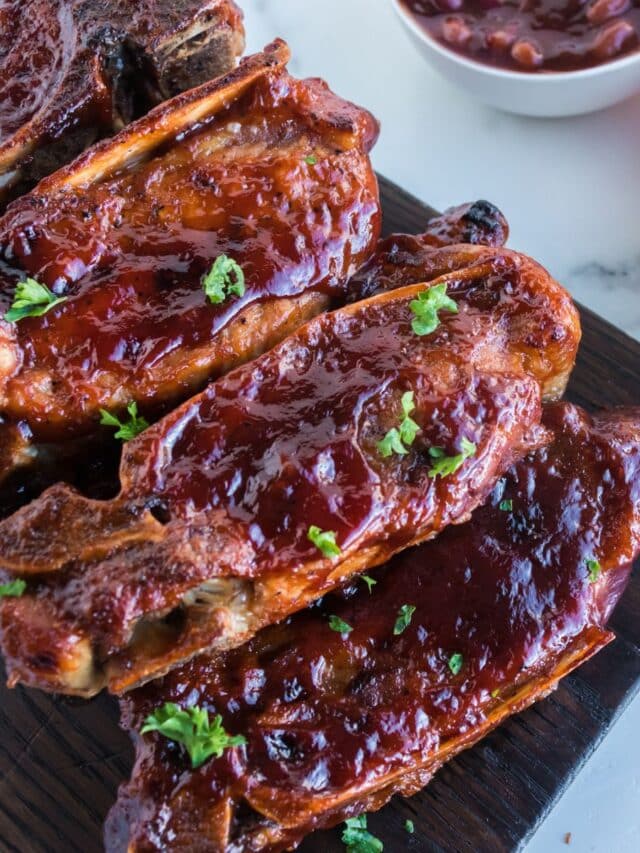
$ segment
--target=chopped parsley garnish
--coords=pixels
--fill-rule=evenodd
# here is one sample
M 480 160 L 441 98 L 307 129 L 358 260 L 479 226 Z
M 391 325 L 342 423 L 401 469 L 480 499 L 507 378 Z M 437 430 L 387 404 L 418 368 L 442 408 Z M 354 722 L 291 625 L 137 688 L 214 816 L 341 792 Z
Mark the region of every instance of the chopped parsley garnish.
M 23 579 L 15 579 L 0 586 L 0 597 L 19 597 L 23 595 L 27 585 Z
M 491 694 L 491 698 L 495 699 L 498 698 L 500 691 L 497 687 L 496 689 L 492 690 L 490 696 Z
M 511 499 L 500 501 L 499 508 L 500 510 L 506 512 L 511 512 L 513 509 L 513 502 L 514 501 Z
M 372 592 L 372 587 L 376 585 L 377 581 L 369 576 L 364 574 L 360 577 L 366 584 L 368 588 L 370 595 Z
M 412 326 L 414 333 L 419 336 L 425 336 L 435 331 L 440 324 L 439 311 L 446 311 L 457 314 L 458 308 L 454 300 L 447 296 L 447 284 L 443 283 L 432 287 L 420 293 L 417 298 L 410 303 L 410 309 L 414 315 Z
M 230 295 L 243 296 L 245 292 L 245 278 L 242 268 L 235 260 L 223 254 L 216 259 L 208 273 L 202 278 L 202 286 L 211 303 L 216 304 L 222 304 Z
M 464 661 L 462 653 L 455 653 L 450 657 L 448 661 L 448 665 L 449 669 L 454 676 L 459 674 L 463 666 Z
M 402 634 L 410 624 L 414 613 L 416 609 L 416 607 L 412 605 L 404 604 L 399 609 L 393 632 L 395 636 Z
M 412 391 L 408 391 L 403 394 L 401 401 L 403 418 L 398 428 L 393 428 L 389 430 L 383 439 L 377 443 L 377 448 L 380 454 L 386 458 L 395 453 L 399 455 L 406 455 L 408 452 L 406 448 L 412 444 L 420 427 L 410 416 L 415 409 Z
M 196 769 L 206 762 L 212 756 L 219 758 L 227 748 L 245 744 L 246 740 L 242 735 L 229 736 L 222 726 L 222 718 L 219 714 L 210 722 L 207 710 L 194 706 L 183 709 L 173 703 L 167 703 L 147 717 L 140 734 L 157 731 L 165 737 L 184 746 L 191 759 L 192 768 Z
M 586 562 L 588 573 L 589 582 L 593 583 L 597 581 L 601 573 L 601 567 L 599 561 L 592 559 L 588 559 Z
M 46 285 L 41 284 L 33 278 L 27 277 L 26 279 L 17 283 L 13 301 L 10 309 L 5 313 L 4 318 L 7 322 L 17 322 L 23 318 L 42 316 L 54 307 L 66 301 L 67 297 L 56 296 Z
M 478 447 L 464 436 L 461 441 L 461 453 L 450 457 L 445 456 L 445 450 L 440 447 L 433 447 L 429 449 L 429 454 L 434 461 L 432 468 L 428 471 L 428 476 L 434 478 L 439 476 L 444 477 L 454 474 L 461 466 L 465 460 L 475 455 Z
M 405 829 L 409 834 L 413 834 L 415 831 L 415 829 L 413 821 L 409 819 L 408 818 L 405 822 Z
M 304 158 L 305 163 L 311 166 L 312 166 L 316 165 L 318 161 L 316 157 L 312 155 L 308 156 Z
M 326 557 L 338 557 L 341 553 L 341 549 L 336 543 L 336 533 L 333 531 L 323 531 L 318 527 L 314 525 L 309 527 L 307 537 L 322 553 Z
M 148 428 L 149 424 L 144 417 L 138 415 L 137 402 L 133 402 L 126 407 L 129 415 L 129 420 L 122 422 L 114 415 L 103 409 L 100 410 L 101 414 L 100 424 L 117 428 L 114 438 L 122 440 L 126 442 L 131 440 Z
M 331 615 L 329 618 L 329 625 L 330 629 L 338 633 L 342 634 L 346 634 L 350 633 L 354 628 L 346 622 L 335 615 Z
M 377 443 L 377 448 L 381 456 L 388 459 L 392 454 L 405 455 L 408 453 L 402 442 L 398 429 L 393 428 L 387 432 L 387 433 L 383 439 Z
M 346 848 L 346 853 L 381 853 L 384 844 L 367 830 L 367 818 L 366 813 L 362 815 L 346 820 L 344 829 L 342 835 L 342 841 Z

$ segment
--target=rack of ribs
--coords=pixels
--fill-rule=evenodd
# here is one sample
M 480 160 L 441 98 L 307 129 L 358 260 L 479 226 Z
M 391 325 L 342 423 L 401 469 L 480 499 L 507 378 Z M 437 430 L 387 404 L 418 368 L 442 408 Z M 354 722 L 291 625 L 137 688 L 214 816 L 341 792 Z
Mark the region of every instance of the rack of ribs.
M 605 413 L 592 418 L 570 404 L 557 404 L 547 407 L 543 421 L 553 441 L 513 467 L 468 524 L 447 529 L 436 539 L 398 556 L 372 574 L 370 589 L 360 579 L 280 625 L 263 630 L 248 645 L 215 658 L 200 656 L 156 682 L 132 692 L 121 701 L 123 727 L 132 732 L 137 754 L 131 780 L 122 787 L 106 826 L 107 852 L 196 849 L 215 851 L 267 850 L 273 853 L 295 847 L 307 833 L 381 807 L 396 793 L 408 796 L 420 791 L 442 764 L 483 737 L 490 729 L 552 691 L 559 680 L 613 639 L 605 625 L 629 578 L 632 562 L 640 551 L 640 409 Z M 169 702 L 221 716 L 225 732 L 245 740 L 194 768 L 183 747 L 159 733 L 139 735 L 145 719 Z M 398 614 L 408 605 L 414 608 L 411 618 L 397 626 Z M 331 631 L 330 619 L 339 619 L 348 631 Z
M 93 496 L 104 496 L 116 489 L 118 451 L 109 436 L 89 437 L 87 441 L 80 441 L 33 445 L 28 426 L 23 422 L 3 425 L 0 444 L 0 499 L 5 517 L 40 494 L 47 486 L 62 480 L 73 484 Z M 481 200 L 450 208 L 427 222 L 423 233 L 414 245 L 418 247 L 411 264 L 404 268 L 405 284 L 417 282 L 418 269 L 421 278 L 427 279 L 474 264 L 478 259 L 477 251 L 469 249 L 470 245 L 502 247 L 508 237 L 508 225 L 502 213 L 491 203 Z M 391 253 L 397 260 L 398 245 L 409 238 L 405 235 L 396 235 L 389 239 L 379 241 L 376 252 L 347 285 L 344 294 L 340 294 L 332 300 L 337 307 L 347 299 L 363 298 L 372 288 L 371 284 L 378 265 L 385 262 Z M 434 249 L 457 245 L 456 250 L 438 254 Z M 393 286 L 390 278 L 386 280 L 387 287 Z M 402 256 L 408 261 L 406 251 Z
M 0 0 L 0 207 L 32 186 L 100 138 L 111 135 L 161 101 L 231 70 L 244 48 L 242 13 L 231 0 L 100 0 Z
M 287 73 L 288 47 L 278 40 L 225 76 L 167 102 L 44 181 L 32 193 L 15 201 L 0 222 L 0 300 L 4 315 L 16 296 L 18 282 L 30 279 L 47 288 L 57 301 L 47 312 L 0 324 L 0 436 L 5 472 L 34 456 L 34 446 L 70 440 L 100 430 L 101 409 L 118 414 L 134 402 L 149 420 L 200 390 L 209 380 L 263 352 L 345 293 L 346 281 L 373 254 L 379 234 L 381 217 L 377 183 L 368 155 L 378 135 L 378 124 L 369 113 L 335 96 L 321 80 L 296 80 Z M 207 280 L 228 284 L 228 289 L 207 291 Z
M 545 440 L 539 425 L 541 396 L 553 396 L 564 386 L 575 357 L 580 332 L 577 314 L 568 294 L 534 262 L 507 250 L 493 249 L 482 261 L 424 284 L 398 288 L 316 318 L 265 355 L 232 371 L 125 445 L 120 473 L 121 493 L 112 501 L 93 501 L 60 484 L 0 524 L 0 568 L 7 579 L 19 577 L 27 582 L 24 596 L 1 602 L 1 641 L 11 684 L 21 682 L 53 691 L 92 695 L 106 683 L 113 692 L 125 691 L 205 649 L 222 651 L 248 640 L 259 628 L 288 616 L 359 572 L 469 516 L 512 462 Z

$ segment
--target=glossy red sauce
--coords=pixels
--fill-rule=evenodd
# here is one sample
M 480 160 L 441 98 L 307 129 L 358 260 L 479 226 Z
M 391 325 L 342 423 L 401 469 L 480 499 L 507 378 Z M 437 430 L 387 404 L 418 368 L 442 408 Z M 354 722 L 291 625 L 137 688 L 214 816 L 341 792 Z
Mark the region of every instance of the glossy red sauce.
M 68 71 L 68 63 L 73 55 L 74 41 L 73 12 L 65 0 L 55 0 L 46 4 L 46 12 L 43 4 L 27 3 L 23 0 L 4 0 L 0 6 L 0 64 L 2 68 L 0 75 L 0 145 L 35 115 L 50 98 L 52 93 L 59 85 L 62 78 Z
M 344 556 L 373 545 L 396 550 L 454 520 L 476 504 L 491 479 L 526 442 L 538 439 L 539 396 L 536 384 L 528 378 L 495 372 L 476 373 L 466 365 L 480 356 L 472 332 L 505 285 L 498 276 L 469 294 L 458 315 L 445 316 L 438 332 L 420 339 L 412 333 L 408 297 L 350 313 L 340 312 L 314 320 L 308 333 L 296 336 L 258 360 L 229 374 L 124 448 L 121 499 L 131 506 L 154 505 L 179 541 L 184 533 L 203 524 L 214 555 L 210 560 L 185 560 L 169 567 L 170 554 L 141 547 L 130 557 L 73 564 L 39 586 L 60 612 L 81 623 L 113 650 L 127 642 L 132 619 L 179 604 L 185 592 L 211 576 L 264 578 L 280 572 L 285 578 L 322 557 L 307 537 L 310 525 L 333 531 Z M 414 419 L 421 428 L 408 455 L 382 459 L 375 445 L 400 419 L 402 393 L 414 391 Z M 459 452 L 463 437 L 477 445 L 477 450 L 454 477 L 431 479 L 429 448 L 440 445 L 451 457 Z M 509 348 L 501 334 L 485 340 L 491 351 Z M 317 585 L 324 586 L 336 565 L 317 568 Z M 507 355 L 506 367 L 517 364 L 517 356 Z
M 386 535 L 406 539 L 432 517 L 447 485 L 430 481 L 426 474 L 429 447 L 438 446 L 455 456 L 464 437 L 477 444 L 478 452 L 466 465 L 477 466 L 485 452 L 491 453 L 496 425 L 511 432 L 514 416 L 522 416 L 536 396 L 532 388 L 512 377 L 473 374 L 463 366 L 477 355 L 473 328 L 498 299 L 506 280 L 496 275 L 469 292 L 458 316 L 444 317 L 441 329 L 424 339 L 411 332 L 410 298 L 400 298 L 349 314 L 344 312 L 314 321 L 310 334 L 282 345 L 273 358 L 266 357 L 210 386 L 199 399 L 163 419 L 161 444 L 157 435 L 142 436 L 125 450 L 123 473 L 124 492 L 130 499 L 151 495 L 166 502 L 169 513 L 183 519 L 219 506 L 244 527 L 270 570 L 295 565 L 315 553 L 306 536 L 310 524 L 335 531 L 341 547 Z M 375 445 L 401 418 L 401 396 L 407 390 L 414 391 L 414 418 L 421 430 L 406 460 L 383 460 Z
M 210 578 L 259 579 L 265 585 L 275 576 L 308 598 L 336 585 L 339 572 L 371 547 L 378 559 L 439 531 L 477 506 L 512 459 L 539 443 L 540 394 L 535 371 L 526 376 L 522 351 L 538 342 L 540 356 L 548 357 L 549 332 L 543 324 L 544 281 L 524 283 L 510 264 L 490 272 L 482 267 L 449 280 L 460 312 L 442 314 L 440 327 L 422 338 L 413 333 L 410 304 L 423 286 L 389 294 L 318 318 L 259 359 L 228 374 L 125 446 L 121 471 L 122 493 L 105 511 L 105 526 L 125 508 L 135 520 L 149 507 L 164 526 L 148 528 L 147 541 L 114 543 L 82 558 L 56 508 L 56 540 L 66 549 L 59 570 L 35 579 L 29 593 L 14 605 L 25 615 L 39 601 L 55 614 L 55 627 L 44 628 L 32 645 L 46 650 L 59 630 L 89 634 L 101 660 L 129 646 L 135 620 L 182 606 L 184 595 Z M 401 419 L 401 397 L 407 391 L 414 392 L 414 419 L 420 429 L 406 455 L 382 458 L 376 445 Z M 448 457 L 459 454 L 464 438 L 477 448 L 452 476 L 432 478 L 430 448 L 441 447 Z M 335 532 L 342 560 L 326 561 L 307 537 L 310 525 Z M 2 532 L 16 542 L 16 522 L 35 530 L 48 523 L 29 514 L 53 507 L 46 495 L 19 519 L 9 519 Z M 265 591 L 265 609 L 291 611 L 297 600 Z M 72 529 L 86 529 L 86 516 L 99 508 L 78 505 Z M 4 636 L 5 653 L 16 634 L 7 620 Z M 23 641 L 18 653 L 28 659 Z
M 218 18 L 237 30 L 241 25 L 241 13 L 233 3 L 159 2 L 155 0 L 109 0 L 97 3 L 91 0 L 0 0 L 0 148 L 29 122 L 35 122 L 38 130 L 29 134 L 27 143 L 38 143 L 40 134 L 49 140 L 57 138 L 64 130 L 91 121 L 103 132 L 112 129 L 113 110 L 108 52 L 117 54 L 125 40 L 133 50 L 155 52 L 158 43 L 169 39 L 173 31 L 185 28 L 207 4 Z
M 402 0 L 404 4 L 424 29 L 434 38 L 446 46 L 468 57 L 487 64 L 518 71 L 574 71 L 598 65 L 637 50 L 639 45 L 640 3 L 636 0 L 532 0 L 526 2 L 491 0 Z
M 331 816 L 332 802 L 384 787 L 386 775 L 401 771 L 405 774 L 429 761 L 448 737 L 473 734 L 496 704 L 507 702 L 515 686 L 534 676 L 552 672 L 564 650 L 586 630 L 603 626 L 629 575 L 629 564 L 640 546 L 640 423 L 638 413 L 592 426 L 579 411 L 568 405 L 550 408 L 544 421 L 555 433 L 555 443 L 518 464 L 496 487 L 490 500 L 464 527 L 450 527 L 434 541 L 399 556 L 372 575 L 378 581 L 370 594 L 361 580 L 280 625 L 265 629 L 248 644 L 215 660 L 201 657 L 123 700 L 123 725 L 137 732 L 145 716 L 167 700 L 187 706 L 199 704 L 223 716 L 227 731 L 247 737 L 247 749 L 231 750 L 192 773 L 180 747 L 155 734 L 137 741 L 139 760 L 131 787 L 132 799 L 123 794 L 107 830 L 108 850 L 122 850 L 115 838 L 128 820 L 132 836 L 156 849 L 198 822 L 214 836 L 219 828 L 205 817 L 218 802 L 231 799 L 230 834 L 246 844 L 259 813 L 292 827 L 289 843 Z M 404 603 L 417 608 L 404 633 L 394 636 L 395 618 Z M 354 628 L 346 635 L 330 630 L 328 617 L 335 614 Z M 590 580 L 586 560 L 599 559 L 604 573 L 594 585 Z M 454 654 L 462 654 L 462 669 L 455 675 L 448 664 Z M 249 818 L 240 806 L 245 801 L 255 810 Z M 504 499 L 514 502 L 509 512 L 499 508 Z
M 212 344 L 218 332 L 253 302 L 317 291 L 335 295 L 371 252 L 380 230 L 378 189 L 367 154 L 378 133 L 372 116 L 338 99 L 319 81 L 296 81 L 283 74 L 260 80 L 244 97 L 149 161 L 86 189 L 15 202 L 0 240 L 5 262 L 0 262 L 0 301 L 4 310 L 11 304 L 16 281 L 27 273 L 68 299 L 43 317 L 26 319 L 15 325 L 22 370 L 8 389 L 6 410 L 45 431 L 50 414 L 24 402 L 24 383 L 31 381 L 29 369 L 52 374 L 72 430 L 90 415 L 96 419 L 100 395 L 125 382 L 130 400 L 146 396 L 153 405 L 170 387 L 173 397 L 185 398 L 170 370 L 188 369 L 194 349 Z M 202 289 L 201 278 L 222 253 L 240 262 L 246 278 L 246 294 L 212 305 Z M 352 119 L 350 127 L 344 127 L 347 113 Z

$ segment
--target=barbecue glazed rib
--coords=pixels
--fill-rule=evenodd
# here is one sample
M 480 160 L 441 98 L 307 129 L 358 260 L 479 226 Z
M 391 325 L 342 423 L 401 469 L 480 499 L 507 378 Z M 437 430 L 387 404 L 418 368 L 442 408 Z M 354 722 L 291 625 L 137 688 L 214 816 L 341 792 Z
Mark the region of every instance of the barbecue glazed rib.
M 404 256 L 407 267 L 404 284 L 417 283 L 417 270 L 426 279 L 476 263 L 478 259 L 477 253 L 461 243 L 499 247 L 507 240 L 508 225 L 504 216 L 496 207 L 487 201 L 480 200 L 450 208 L 428 222 L 424 232 L 415 244 L 417 254 L 410 265 Z M 9 482 L 12 489 L 17 483 L 21 493 L 25 491 L 35 497 L 48 485 L 63 479 L 70 483 L 70 472 L 75 467 L 67 463 L 61 472 L 60 459 L 76 456 L 78 463 L 74 469 L 81 471 L 83 458 L 94 453 L 93 442 L 76 447 L 64 442 L 50 445 L 36 444 L 29 440 L 30 432 L 28 425 L 23 422 L 0 429 L 0 483 L 17 469 L 27 469 Z M 377 265 L 387 259 L 390 249 L 408 238 L 404 235 L 396 235 L 392 238 L 379 241 L 377 252 L 352 280 L 349 297 L 351 301 L 362 298 L 374 289 L 371 283 Z M 456 245 L 456 250 L 443 255 L 429 250 Z M 341 293 L 333 300 L 337 307 L 345 301 L 346 295 Z M 396 280 L 388 284 L 390 288 L 403 284 L 396 274 Z M 96 452 L 105 453 L 102 438 Z M 292 328 L 298 320 L 294 317 L 291 322 Z M 39 476 L 34 481 L 34 472 Z
M 92 438 L 87 442 L 66 442 L 34 445 L 29 438 L 30 432 L 26 424 L 19 423 L 0 429 L 0 481 L 4 488 L 1 494 L 3 506 L 8 507 L 5 517 L 25 503 L 35 498 L 48 486 L 62 479 L 83 489 L 87 486 L 84 459 L 113 458 L 113 448 L 100 436 L 97 442 Z M 419 241 L 419 248 L 414 262 L 425 277 L 439 275 L 445 272 L 460 269 L 478 262 L 477 252 L 467 246 L 457 245 L 463 241 L 476 245 L 499 247 L 507 240 L 508 225 L 502 213 L 491 203 L 480 200 L 450 208 L 429 221 Z M 379 240 L 378 251 L 352 281 L 350 299 L 359 298 L 372 288 L 369 283 L 377 263 L 388 256 L 389 246 L 407 238 L 397 234 L 392 240 Z M 456 244 L 456 251 L 442 255 L 428 250 Z M 417 283 L 414 269 L 406 277 L 405 284 Z M 334 300 L 337 307 L 345 301 L 345 293 Z M 109 469 L 108 480 L 112 481 L 114 469 Z M 17 492 L 22 498 L 17 505 L 14 496 Z M 390 287 L 399 287 L 397 279 Z M 100 491 L 104 487 L 99 477 Z
M 538 303 L 537 327 L 532 324 L 527 334 L 522 330 L 522 352 L 526 371 L 535 375 L 541 384 L 545 399 L 558 399 L 564 393 L 575 359 L 580 338 L 580 331 L 577 316 L 568 296 L 560 297 L 560 291 L 538 286 L 541 281 L 550 282 L 549 274 L 528 256 L 498 246 L 482 245 L 447 245 L 438 235 L 443 233 L 440 217 L 433 221 L 433 228 L 420 235 L 396 234 L 380 241 L 376 252 L 348 283 L 348 302 L 355 302 L 419 282 L 430 281 L 466 270 L 471 277 L 478 275 L 504 282 L 515 281 L 527 293 L 532 305 Z M 450 213 L 453 234 L 464 221 L 456 218 L 456 212 L 461 208 L 454 208 Z M 493 290 L 493 300 L 498 298 L 499 288 Z M 481 329 L 477 326 L 474 331 L 480 337 Z M 448 215 L 444 214 L 446 227 Z
M 284 623 L 261 631 L 250 643 L 215 660 L 202 656 L 122 699 L 122 725 L 134 735 L 137 757 L 131 780 L 123 786 L 105 827 L 107 853 L 143 851 L 277 851 L 294 848 L 306 834 L 384 805 L 396 792 L 407 796 L 419 791 L 446 760 L 478 741 L 495 725 L 549 693 L 560 679 L 614 638 L 604 626 L 628 579 L 632 561 L 640 549 L 640 409 L 590 417 L 572 405 L 549 406 L 543 420 L 554 436 L 553 444 L 517 464 L 467 525 L 449 528 L 435 540 L 398 556 L 375 573 L 371 594 L 363 582 L 355 583 Z M 232 748 L 193 771 L 181 746 L 157 734 L 138 735 L 144 719 L 166 702 L 202 707 L 222 716 L 226 732 L 246 737 L 246 746 Z M 403 633 L 394 636 L 395 617 L 405 603 L 417 608 Z M 327 621 L 333 614 L 353 628 L 347 635 L 332 631 Z
M 0 290 L 4 309 L 10 306 L 18 280 L 28 275 L 67 299 L 42 316 L 0 323 L 0 413 L 11 422 L 25 421 L 36 440 L 56 441 L 96 429 L 102 408 L 120 413 L 133 400 L 147 416 L 198 391 L 208 380 L 270 347 L 326 306 L 332 294 L 344 293 L 345 281 L 374 251 L 380 228 L 379 189 L 367 154 L 377 138 L 378 124 L 369 113 L 336 97 L 321 80 L 296 81 L 287 74 L 288 47 L 279 40 L 226 76 L 165 103 L 115 137 L 95 146 L 70 166 L 45 179 L 33 193 L 16 201 L 0 223 Z M 239 264 L 246 280 L 245 294 L 229 293 L 214 305 L 203 289 L 203 277 L 224 254 Z
M 449 208 L 439 215 L 430 220 L 425 231 L 420 240 L 422 244 L 434 247 L 450 246 L 457 244 L 468 244 L 500 247 L 506 244 L 509 234 L 508 224 L 502 212 L 493 204 L 485 200 L 478 201 Z M 400 235 L 395 235 L 380 243 L 379 252 L 383 253 L 394 240 L 401 239 Z
M 0 0 L 0 207 L 75 156 L 99 138 L 109 135 L 159 102 L 232 69 L 245 46 L 241 12 L 232 0 L 25 0 Z
M 111 502 L 90 501 L 66 486 L 56 486 L 0 525 L 0 567 L 29 581 L 24 597 L 2 602 L 0 627 L 10 683 L 21 682 L 46 689 L 88 695 L 100 689 L 105 680 L 114 692 L 126 690 L 204 649 L 225 649 L 242 643 L 260 628 L 298 610 L 354 573 L 386 560 L 391 554 L 466 519 L 513 460 L 539 443 L 540 390 L 558 386 L 558 377 L 549 374 L 549 360 L 562 338 L 564 349 L 556 363 L 559 375 L 574 357 L 579 335 L 578 319 L 568 295 L 538 267 L 536 279 L 525 273 L 523 266 L 480 264 L 430 283 L 403 288 L 317 318 L 266 355 L 228 374 L 125 446 L 120 474 L 122 494 Z M 440 325 L 430 334 L 416 335 L 412 305 L 447 286 L 458 313 L 442 311 Z M 414 394 L 408 413 L 420 431 L 385 456 L 379 443 L 402 424 L 407 392 Z M 325 557 L 307 537 L 312 526 L 335 533 L 340 554 Z M 446 477 L 435 476 L 434 453 L 459 460 Z M 545 320 L 550 311 L 556 318 L 551 328 Z

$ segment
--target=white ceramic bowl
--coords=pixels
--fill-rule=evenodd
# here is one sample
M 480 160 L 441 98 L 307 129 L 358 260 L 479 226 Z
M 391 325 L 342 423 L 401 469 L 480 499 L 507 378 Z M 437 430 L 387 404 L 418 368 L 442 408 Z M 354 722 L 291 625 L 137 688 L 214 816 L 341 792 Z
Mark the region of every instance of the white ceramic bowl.
M 392 0 L 397 13 L 428 62 L 445 78 L 468 91 L 479 100 L 504 111 L 531 116 L 548 117 L 568 116 L 592 112 L 614 104 L 640 91 L 640 51 L 613 61 L 581 71 L 540 73 L 515 72 L 490 66 L 467 58 L 443 46 L 426 32 L 399 0 Z

